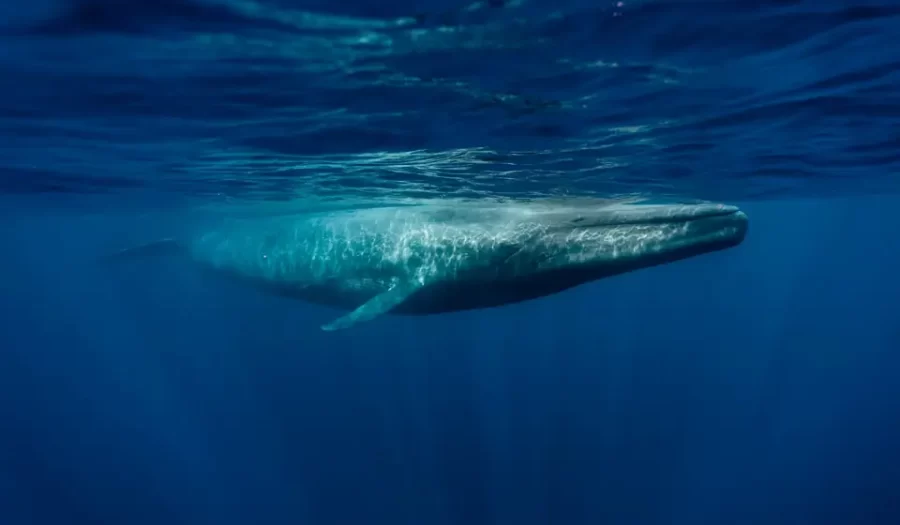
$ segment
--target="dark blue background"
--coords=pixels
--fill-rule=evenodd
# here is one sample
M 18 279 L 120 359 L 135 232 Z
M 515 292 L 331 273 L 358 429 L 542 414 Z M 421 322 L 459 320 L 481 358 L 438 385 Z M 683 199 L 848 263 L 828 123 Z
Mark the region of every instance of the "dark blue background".
M 388 317 L 347 332 L 323 333 L 317 328 L 337 312 L 272 298 L 156 260 L 101 274 L 88 256 L 105 250 L 118 232 L 144 233 L 149 220 L 118 217 L 112 229 L 103 215 L 89 217 L 44 211 L 4 222 L 2 266 L 0 391 L 3 422 L 0 505 L 4 523 L 896 523 L 898 515 L 900 412 L 900 335 L 895 306 L 900 289 L 900 245 L 884 234 L 897 228 L 896 198 L 745 204 L 753 222 L 747 242 L 737 249 L 604 281 L 536 302 L 489 311 L 415 319 Z
M 0 524 L 537 524 L 836 524 L 900 522 L 900 377 L 898 168 L 900 164 L 900 7 L 893 1 L 834 0 L 553 2 L 242 0 L 0 1 Z M 93 263 L 98 254 L 177 232 L 208 214 L 250 214 L 430 197 L 562 196 L 584 194 L 725 200 L 742 206 L 752 218 L 748 240 L 733 250 L 611 279 L 538 301 L 500 309 L 417 319 L 387 317 L 343 333 L 318 330 L 338 312 L 271 297 L 208 278 L 170 261 L 146 261 L 111 271 Z

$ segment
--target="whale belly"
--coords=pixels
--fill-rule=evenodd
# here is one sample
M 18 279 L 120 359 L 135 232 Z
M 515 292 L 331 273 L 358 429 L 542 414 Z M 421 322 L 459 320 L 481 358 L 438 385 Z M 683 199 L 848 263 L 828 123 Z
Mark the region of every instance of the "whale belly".
M 419 290 L 394 309 L 394 313 L 408 315 L 423 315 L 444 313 L 502 306 L 540 298 L 558 293 L 592 280 L 594 276 L 588 272 L 569 269 L 565 271 L 552 271 L 526 277 L 510 279 L 460 281 L 451 281 L 432 284 Z

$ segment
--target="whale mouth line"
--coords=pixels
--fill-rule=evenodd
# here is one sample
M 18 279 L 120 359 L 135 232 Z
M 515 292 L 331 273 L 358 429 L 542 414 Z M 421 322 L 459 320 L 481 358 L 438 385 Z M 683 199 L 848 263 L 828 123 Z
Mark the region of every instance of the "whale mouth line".
M 628 216 L 616 218 L 605 223 L 598 223 L 597 226 L 615 226 L 638 225 L 667 224 L 684 224 L 698 222 L 711 219 L 744 218 L 745 216 L 741 210 L 735 207 L 723 207 L 721 208 L 710 209 L 695 213 L 649 214 L 641 216 L 629 217 Z
M 735 216 L 739 213 L 736 211 L 726 211 L 728 212 L 714 213 L 709 213 L 701 215 L 672 217 L 654 217 L 642 219 L 638 219 L 633 221 L 625 221 L 617 224 L 659 224 L 682 223 L 689 223 L 732 216 Z

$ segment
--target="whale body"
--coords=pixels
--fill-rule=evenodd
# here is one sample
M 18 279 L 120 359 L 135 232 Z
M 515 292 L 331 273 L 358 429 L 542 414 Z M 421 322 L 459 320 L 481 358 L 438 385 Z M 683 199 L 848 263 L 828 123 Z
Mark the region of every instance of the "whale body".
M 321 327 L 325 330 L 342 329 L 384 314 L 423 315 L 499 306 L 546 296 L 592 281 L 740 245 L 747 233 L 748 217 L 736 207 L 719 204 L 652 205 L 582 199 L 497 203 L 434 202 L 422 205 L 361 209 L 304 215 L 235 221 L 219 229 L 198 232 L 183 239 L 166 239 L 123 250 L 112 258 L 179 253 L 209 270 L 273 293 L 346 310 L 346 314 Z

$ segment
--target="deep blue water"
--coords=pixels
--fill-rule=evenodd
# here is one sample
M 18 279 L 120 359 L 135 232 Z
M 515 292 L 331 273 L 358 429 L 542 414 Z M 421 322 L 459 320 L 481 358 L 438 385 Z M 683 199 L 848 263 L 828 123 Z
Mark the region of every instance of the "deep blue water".
M 34 0 L 0 5 L 0 524 L 546 524 L 799 524 L 900 523 L 900 240 L 900 139 L 900 3 L 846 0 L 726 2 L 631 1 L 329 2 L 322 0 L 100 0 L 73 2 Z M 555 296 L 504 308 L 423 318 L 386 317 L 343 333 L 318 330 L 335 312 L 220 282 L 170 261 L 147 261 L 114 273 L 97 266 L 93 257 L 128 244 L 167 235 L 212 216 L 259 214 L 443 197 L 488 198 L 587 195 L 717 200 L 740 205 L 751 218 L 750 234 L 741 247 L 587 285 Z

